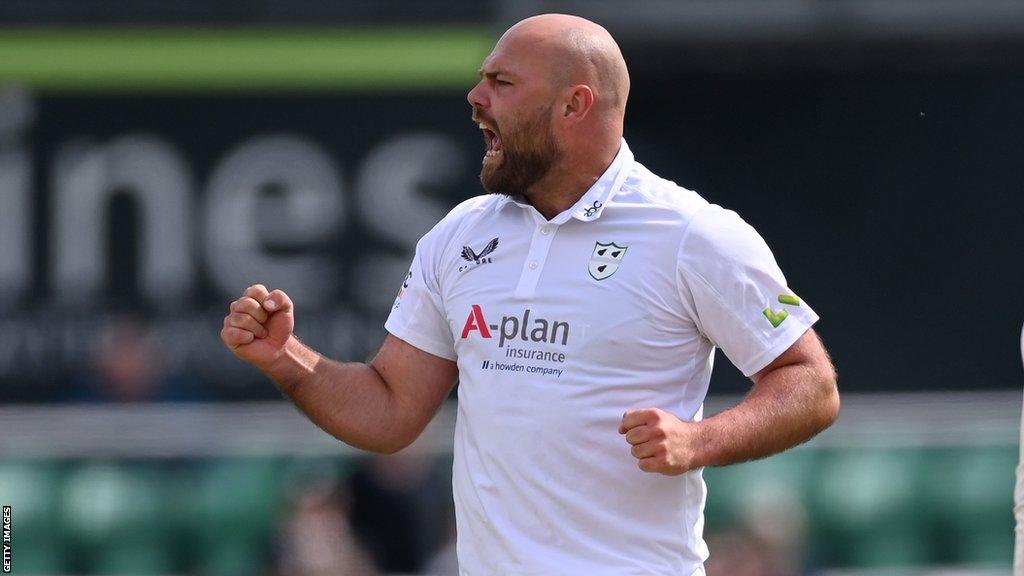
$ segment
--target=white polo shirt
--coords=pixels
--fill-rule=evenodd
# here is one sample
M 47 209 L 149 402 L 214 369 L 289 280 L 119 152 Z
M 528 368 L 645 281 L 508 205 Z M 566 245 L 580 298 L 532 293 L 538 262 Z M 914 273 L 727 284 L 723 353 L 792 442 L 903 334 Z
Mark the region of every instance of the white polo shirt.
M 763 368 L 795 342 L 818 318 L 808 305 L 793 295 L 764 240 L 737 215 L 653 174 L 635 161 L 624 140 L 619 153 L 598 182 L 571 208 L 548 221 L 530 205 L 502 195 L 479 196 L 463 202 L 421 239 L 409 274 L 385 326 L 390 333 L 420 349 L 458 363 L 460 377 L 453 471 L 460 567 L 462 575 L 601 576 L 702 574 L 708 552 L 702 536 L 705 489 L 700 469 L 677 477 L 641 472 L 618 428 L 625 410 L 657 406 L 685 420 L 700 420 L 716 344 L 748 376 Z

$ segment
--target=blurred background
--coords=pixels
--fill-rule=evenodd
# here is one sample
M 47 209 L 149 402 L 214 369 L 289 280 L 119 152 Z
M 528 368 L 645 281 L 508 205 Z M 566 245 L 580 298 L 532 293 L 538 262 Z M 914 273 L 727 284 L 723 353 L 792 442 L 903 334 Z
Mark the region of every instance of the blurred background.
M 0 504 L 13 506 L 12 562 L 14 574 L 377 575 L 457 575 L 450 484 L 453 399 L 414 447 L 392 457 L 373 457 L 335 442 L 304 419 L 266 380 L 230 356 L 217 337 L 227 304 L 253 281 L 289 290 L 298 305 L 298 335 L 335 359 L 365 360 L 384 338 L 382 325 L 419 237 L 460 200 L 479 193 L 478 164 L 483 145 L 465 99 L 481 62 L 505 27 L 526 16 L 552 10 L 586 16 L 609 28 L 623 48 L 634 81 L 625 134 L 638 159 L 654 171 L 742 214 L 769 241 L 791 285 L 823 316 L 818 328 L 838 364 L 845 408 L 837 424 L 809 444 L 765 461 L 706 471 L 709 576 L 1009 575 L 1013 539 L 1012 496 L 1024 378 L 1018 346 L 1024 302 L 1024 2 L 1004 0 L 693 0 L 685 1 L 335 0 L 3 0 L 0 4 Z M 738 402 L 749 383 L 720 356 L 706 410 L 713 414 Z

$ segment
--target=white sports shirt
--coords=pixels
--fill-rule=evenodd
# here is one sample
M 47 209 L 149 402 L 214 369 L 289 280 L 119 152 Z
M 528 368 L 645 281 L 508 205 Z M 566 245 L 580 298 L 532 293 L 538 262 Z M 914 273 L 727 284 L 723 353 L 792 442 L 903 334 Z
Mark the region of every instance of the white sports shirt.
M 627 409 L 659 407 L 685 420 L 700 420 L 716 344 L 748 377 L 764 367 L 794 343 L 818 318 L 791 290 L 762 238 L 734 213 L 708 203 L 697 194 L 658 177 L 636 162 L 624 141 L 612 165 L 573 207 L 548 221 L 530 205 L 499 194 L 476 197 L 460 204 L 419 241 L 413 264 L 385 326 L 389 332 L 423 351 L 458 362 L 459 380 L 453 474 L 461 575 L 602 576 L 702 574 L 708 552 L 702 537 L 705 488 L 700 469 L 677 477 L 641 472 L 617 426 Z

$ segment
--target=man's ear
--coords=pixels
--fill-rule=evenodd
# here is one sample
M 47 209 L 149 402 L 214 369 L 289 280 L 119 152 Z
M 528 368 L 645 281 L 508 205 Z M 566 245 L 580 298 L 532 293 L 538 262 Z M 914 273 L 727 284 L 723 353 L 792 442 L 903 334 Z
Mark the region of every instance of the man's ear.
M 564 101 L 562 112 L 565 119 L 574 123 L 582 120 L 588 114 L 594 103 L 594 94 L 592 89 L 584 83 L 567 88 L 568 92 Z

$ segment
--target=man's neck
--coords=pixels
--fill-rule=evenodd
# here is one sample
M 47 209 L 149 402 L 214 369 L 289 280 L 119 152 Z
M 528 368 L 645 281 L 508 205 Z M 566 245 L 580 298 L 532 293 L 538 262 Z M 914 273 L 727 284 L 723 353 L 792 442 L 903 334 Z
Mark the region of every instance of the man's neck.
M 544 177 L 529 189 L 526 199 L 539 213 L 549 220 L 575 205 L 584 194 L 598 181 L 614 160 L 619 150 L 619 143 L 614 147 L 610 147 L 601 154 L 595 154 L 587 158 L 582 158 L 578 155 L 572 158 L 567 156 L 558 166 L 554 166 Z

